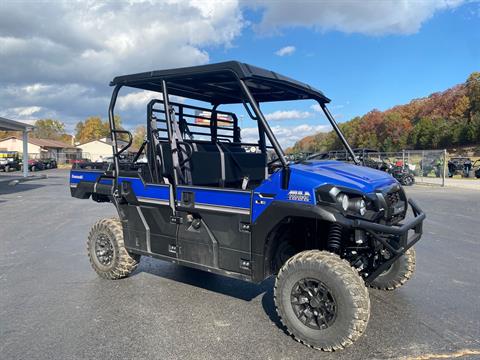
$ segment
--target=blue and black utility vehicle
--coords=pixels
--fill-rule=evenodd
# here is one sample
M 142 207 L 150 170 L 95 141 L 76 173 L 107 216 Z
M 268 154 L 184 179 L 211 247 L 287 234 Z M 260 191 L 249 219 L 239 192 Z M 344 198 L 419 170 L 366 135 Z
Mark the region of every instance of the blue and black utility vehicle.
M 362 167 L 326 106 L 330 100 L 319 90 L 271 71 L 238 62 L 226 62 L 217 64 L 148 72 L 116 77 L 110 84 L 114 87 L 109 109 L 113 163 L 95 163 L 71 170 L 70 181 L 71 195 L 77 198 L 114 203 L 119 217 L 99 220 L 92 228 L 87 240 L 88 254 L 92 267 L 104 279 L 118 279 L 128 276 L 138 266 L 141 256 L 152 257 L 230 277 L 258 283 L 275 275 L 274 298 L 279 317 L 289 333 L 297 340 L 311 347 L 328 351 L 341 349 L 353 343 L 365 331 L 370 313 L 368 286 L 388 290 L 401 286 L 412 276 L 415 266 L 414 244 L 420 239 L 425 215 L 416 203 L 407 197 L 401 185 L 389 174 L 366 167 Z M 308 160 L 294 163 L 288 161 L 261 109 L 267 103 L 308 99 L 317 102 L 354 162 Z M 125 156 L 132 143 L 131 132 L 114 127 L 115 103 L 122 87 L 151 91 L 159 94 L 146 105 L 146 137 L 133 159 Z M 243 110 L 255 123 L 256 138 L 252 141 L 252 127 L 248 131 L 249 142 L 242 141 L 238 112 Z M 128 144 L 120 146 L 119 138 L 129 138 Z M 409 207 L 412 216 L 406 217 Z

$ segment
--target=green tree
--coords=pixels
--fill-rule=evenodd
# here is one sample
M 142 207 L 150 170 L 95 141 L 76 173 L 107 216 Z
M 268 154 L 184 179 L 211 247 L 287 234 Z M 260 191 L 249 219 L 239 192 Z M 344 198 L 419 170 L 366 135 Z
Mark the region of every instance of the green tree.
M 425 149 L 432 148 L 434 134 L 436 130 L 436 127 L 433 119 L 428 117 L 423 117 L 416 123 L 411 134 L 410 141 L 414 146 L 416 148 L 421 149 Z
M 55 140 L 60 140 L 65 133 L 65 125 L 61 121 L 50 119 L 42 119 L 38 120 L 34 123 L 35 128 L 32 133 L 32 136 L 36 138 L 50 139 Z

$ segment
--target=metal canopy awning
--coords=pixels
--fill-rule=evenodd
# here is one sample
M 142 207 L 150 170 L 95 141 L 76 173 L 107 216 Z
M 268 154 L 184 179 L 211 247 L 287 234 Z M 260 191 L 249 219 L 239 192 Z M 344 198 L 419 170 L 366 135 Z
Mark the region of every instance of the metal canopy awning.
M 34 127 L 32 125 L 0 117 L 0 130 L 5 131 L 21 131 L 23 135 L 22 139 L 23 141 L 23 176 L 26 177 L 28 176 L 28 134 Z

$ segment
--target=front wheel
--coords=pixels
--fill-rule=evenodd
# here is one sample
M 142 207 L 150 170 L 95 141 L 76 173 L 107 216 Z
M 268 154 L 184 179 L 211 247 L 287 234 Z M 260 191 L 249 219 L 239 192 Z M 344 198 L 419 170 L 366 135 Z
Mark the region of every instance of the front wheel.
M 276 279 L 274 291 L 275 303 L 279 317 L 289 333 L 298 341 L 306 345 L 320 350 L 329 351 L 342 349 L 350 345 L 360 337 L 366 329 L 370 313 L 370 301 L 368 292 L 363 280 L 355 269 L 346 261 L 334 254 L 325 251 L 309 250 L 297 254 L 289 259 L 280 270 Z
M 6 173 L 10 172 L 10 168 L 7 164 L 4 168 L 4 170 Z
M 87 247 L 88 254 L 91 265 L 100 277 L 113 280 L 126 277 L 137 268 L 140 259 L 140 255 L 132 254 L 128 253 L 124 245 L 123 231 L 121 221 L 117 218 L 108 218 L 97 221 L 92 228 L 88 236 Z
M 412 247 L 406 251 L 406 253 L 393 263 L 390 267 L 371 282 L 368 286 L 381 290 L 394 290 L 400 287 L 406 283 L 413 275 L 415 271 L 416 261 L 416 256 L 415 249 Z

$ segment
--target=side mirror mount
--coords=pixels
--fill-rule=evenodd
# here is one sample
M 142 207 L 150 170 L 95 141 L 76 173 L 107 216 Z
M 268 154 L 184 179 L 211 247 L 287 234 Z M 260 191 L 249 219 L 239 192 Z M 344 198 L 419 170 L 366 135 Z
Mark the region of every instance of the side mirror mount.
M 287 189 L 289 188 L 289 183 L 291 174 L 291 170 L 289 166 L 286 166 L 282 171 L 281 188 L 286 190 Z

